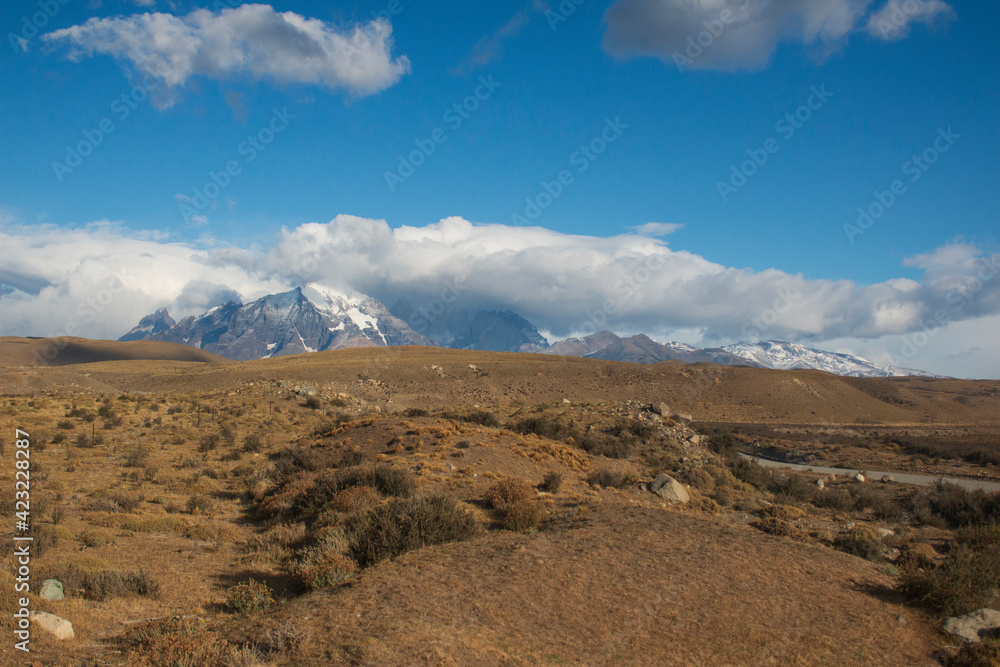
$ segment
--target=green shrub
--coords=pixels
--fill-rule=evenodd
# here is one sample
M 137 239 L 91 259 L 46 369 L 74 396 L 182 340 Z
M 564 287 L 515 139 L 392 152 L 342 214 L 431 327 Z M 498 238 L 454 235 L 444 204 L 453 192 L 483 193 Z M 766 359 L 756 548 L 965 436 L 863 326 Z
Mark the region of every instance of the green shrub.
M 951 549 L 943 562 L 939 566 L 927 565 L 921 568 L 919 563 L 905 563 L 899 585 L 900 591 L 912 601 L 923 605 L 943 616 L 951 616 L 970 612 L 993 603 L 996 589 L 1000 586 L 1000 545 L 992 544 L 983 549 L 975 549 L 965 544 L 957 544 Z
M 472 515 L 464 510 L 454 499 L 440 494 L 417 498 L 395 498 L 375 508 L 369 513 L 351 516 L 346 524 L 350 542 L 350 555 L 360 566 L 365 567 L 421 547 L 469 539 L 479 534 L 481 528 Z
M 248 615 L 266 610 L 272 607 L 275 603 L 272 589 L 265 583 L 252 579 L 245 582 L 231 587 L 227 591 L 225 605 L 231 612 L 242 615 Z

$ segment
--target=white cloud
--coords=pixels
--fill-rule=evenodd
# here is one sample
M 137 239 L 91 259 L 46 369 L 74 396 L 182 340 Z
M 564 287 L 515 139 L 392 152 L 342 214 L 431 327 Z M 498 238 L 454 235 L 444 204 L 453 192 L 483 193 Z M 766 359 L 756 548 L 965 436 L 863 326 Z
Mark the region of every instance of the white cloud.
M 774 269 L 757 272 L 723 266 L 698 255 L 668 247 L 664 241 L 648 235 L 629 234 L 608 238 L 564 234 L 547 229 L 473 224 L 457 216 L 423 227 L 390 228 L 385 221 L 342 215 L 327 224 L 310 223 L 282 231 L 272 248 L 258 251 L 218 245 L 196 247 L 133 234 L 106 221 L 78 231 L 46 226 L 0 229 L 0 282 L 17 289 L 0 290 L 0 335 L 48 335 L 62 333 L 68 320 L 76 320 L 84 336 L 117 338 L 155 308 L 166 306 L 176 318 L 201 312 L 234 291 L 247 300 L 313 280 L 353 288 L 387 301 L 406 295 L 418 308 L 437 298 L 449 283 L 460 285 L 460 306 L 511 308 L 557 338 L 607 327 L 622 334 L 644 332 L 666 341 L 682 331 L 688 343 L 717 344 L 742 339 L 782 339 L 815 344 L 822 341 L 853 341 L 857 352 L 867 352 L 881 340 L 895 344 L 922 331 L 941 330 L 935 341 L 977 341 L 969 347 L 952 346 L 951 355 L 977 347 L 995 351 L 995 329 L 983 329 L 1000 315 L 1000 255 L 986 256 L 973 245 L 955 243 L 907 261 L 924 272 L 920 281 L 898 279 L 864 287 L 848 280 L 809 280 Z M 89 321 L 82 320 L 89 299 L 102 292 L 118 270 L 130 278 L 125 289 Z M 944 352 L 928 345 L 910 366 Z M 950 362 L 943 359 L 930 369 L 954 375 L 947 367 Z
M 780 42 L 802 43 L 826 50 L 836 48 L 852 33 L 862 28 L 873 0 L 785 0 L 778 2 L 767 0 L 618 0 L 605 14 L 606 31 L 603 42 L 605 50 L 617 57 L 652 56 L 677 64 L 680 69 L 757 70 L 766 67 Z M 882 39 L 899 39 L 908 32 L 908 25 L 915 21 L 929 21 L 935 16 L 952 10 L 943 0 L 891 0 L 886 6 L 869 17 L 866 30 Z M 895 17 L 895 8 L 916 5 L 898 28 L 883 34 L 872 26 Z
M 194 76 L 225 78 L 244 76 L 284 83 L 320 85 L 332 89 L 342 88 L 358 96 L 374 94 L 393 85 L 410 70 L 410 61 L 404 56 L 392 58 L 392 25 L 383 19 L 341 28 L 291 12 L 277 12 L 269 5 L 245 4 L 218 12 L 200 8 L 184 16 L 156 12 L 125 17 L 92 18 L 83 24 L 49 33 L 42 38 L 53 44 L 69 44 L 69 59 L 75 60 L 98 53 L 110 55 L 129 64 L 138 74 L 164 83 L 167 91 L 160 103 L 162 107 L 172 105 L 174 92 Z
M 883 8 L 870 16 L 867 26 L 867 30 L 871 35 L 886 41 L 892 41 L 904 38 L 909 34 L 911 24 L 920 23 L 930 24 L 940 19 L 946 19 L 953 18 L 955 13 L 952 7 L 942 0 L 890 0 Z
M 482 38 L 475 44 L 472 51 L 461 64 L 452 70 L 452 74 L 466 74 L 497 60 L 502 56 L 504 43 L 515 37 L 530 22 L 532 15 L 528 9 L 523 9 L 515 14 L 507 23 L 495 30 L 492 34 Z M 533 9 L 537 12 L 544 12 L 543 8 L 536 3 Z

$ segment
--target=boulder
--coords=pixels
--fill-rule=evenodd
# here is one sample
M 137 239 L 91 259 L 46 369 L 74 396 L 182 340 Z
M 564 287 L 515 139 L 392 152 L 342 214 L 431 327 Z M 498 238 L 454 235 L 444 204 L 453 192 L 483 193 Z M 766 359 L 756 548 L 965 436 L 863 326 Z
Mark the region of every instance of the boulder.
M 680 413 L 676 413 L 671 418 L 675 421 L 679 422 L 683 421 L 688 422 L 694 421 L 692 415 L 688 414 Z
M 701 441 L 701 436 L 697 434 L 695 434 L 688 438 L 688 442 L 689 442 L 694 445 L 700 445 Z
M 890 483 L 895 482 L 895 478 L 891 475 L 884 475 L 880 480 L 884 483 Z
M 864 483 L 866 481 L 866 477 L 862 474 L 861 473 L 857 473 L 854 477 L 855 480 L 860 483 Z
M 665 474 L 661 474 L 654 479 L 649 486 L 649 490 L 660 497 L 669 502 L 684 504 L 690 501 L 690 496 L 685 487 L 673 478 Z
M 978 643 L 984 638 L 998 634 L 1000 630 L 1000 612 L 992 609 L 983 608 L 965 615 L 945 619 L 942 624 L 942 631 L 960 638 L 967 643 Z
M 669 406 L 666 403 L 660 402 L 651 405 L 651 411 L 664 417 L 669 417 L 671 411 Z
M 29 616 L 32 622 L 42 629 L 53 635 L 56 639 L 63 640 L 69 640 L 74 638 L 75 636 L 72 624 L 67 620 L 50 613 L 32 611 Z
M 63 583 L 55 579 L 46 579 L 42 584 L 39 595 L 43 599 L 56 601 L 65 599 Z
M 818 479 L 816 482 L 817 487 L 820 489 L 824 489 L 826 485 L 825 481 L 822 479 Z

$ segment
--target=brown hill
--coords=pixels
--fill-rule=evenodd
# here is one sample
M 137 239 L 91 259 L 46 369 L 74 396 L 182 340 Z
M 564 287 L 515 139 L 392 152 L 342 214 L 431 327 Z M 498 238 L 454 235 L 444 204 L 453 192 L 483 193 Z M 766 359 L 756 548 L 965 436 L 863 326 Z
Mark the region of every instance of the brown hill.
M 8 337 L 0 337 L 0 366 L 65 366 L 110 361 L 150 361 L 218 362 L 227 360 L 214 354 L 185 345 L 147 341 L 122 342 L 65 337 L 55 339 Z

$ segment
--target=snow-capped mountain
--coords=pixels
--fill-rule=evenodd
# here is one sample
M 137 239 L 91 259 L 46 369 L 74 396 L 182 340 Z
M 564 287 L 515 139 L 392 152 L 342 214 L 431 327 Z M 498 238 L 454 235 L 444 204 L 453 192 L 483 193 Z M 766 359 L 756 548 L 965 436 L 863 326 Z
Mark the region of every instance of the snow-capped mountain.
M 796 369 L 815 369 L 843 376 L 860 377 L 894 377 L 909 376 L 938 377 L 925 372 L 912 369 L 880 365 L 862 358 L 846 354 L 829 352 L 808 347 L 803 345 L 779 341 L 767 341 L 758 343 L 739 343 L 727 346 L 722 349 L 755 365 L 764 368 L 791 370 Z
M 189 317 L 175 323 L 164 309 L 143 319 L 138 326 L 119 340 L 157 340 L 187 344 L 236 360 L 248 360 L 351 347 L 414 345 L 434 345 L 432 341 L 415 332 L 403 321 L 391 315 L 381 302 L 354 291 L 339 291 L 320 284 L 310 284 L 285 293 L 265 296 L 249 304 L 233 302 L 214 308 L 199 317 Z

